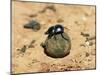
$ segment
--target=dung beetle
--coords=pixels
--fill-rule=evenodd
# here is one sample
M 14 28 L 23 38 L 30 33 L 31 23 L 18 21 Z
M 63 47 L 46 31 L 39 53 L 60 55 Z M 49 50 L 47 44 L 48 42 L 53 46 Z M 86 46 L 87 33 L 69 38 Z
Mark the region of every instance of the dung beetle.
M 47 31 L 45 32 L 46 36 L 47 34 L 48 36 L 45 41 L 45 42 L 40 45 L 44 48 L 44 53 L 48 56 L 52 57 L 53 58 L 62 58 L 70 54 L 71 46 L 71 40 L 68 34 L 64 32 L 64 28 L 66 27 L 62 27 L 64 26 L 60 24 L 56 24 L 56 25 L 49 27 Z
M 57 24 L 54 26 L 49 27 L 49 29 L 44 33 L 49 35 L 48 36 L 48 37 L 52 37 L 53 35 L 60 34 L 64 32 L 64 27 L 62 25 L 58 24 Z

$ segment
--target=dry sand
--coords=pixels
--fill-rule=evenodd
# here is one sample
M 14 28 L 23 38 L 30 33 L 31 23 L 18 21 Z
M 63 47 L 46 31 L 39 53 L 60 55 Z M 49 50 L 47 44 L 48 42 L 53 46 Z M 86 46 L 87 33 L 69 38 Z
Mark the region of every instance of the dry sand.
M 76 5 L 71 5 L 65 4 L 67 5 L 59 4 L 52 4 L 40 3 L 28 2 L 12 1 L 12 73 L 19 73 L 42 72 L 61 71 L 78 70 L 91 69 L 95 69 L 96 67 L 96 61 L 95 56 L 96 58 L 95 38 L 89 41 L 85 42 L 86 41 L 86 37 L 82 35 L 81 36 L 81 32 L 86 33 L 90 35 L 90 39 L 91 37 L 95 37 L 95 12 L 95 6 Z M 44 53 L 44 49 L 40 46 L 41 43 L 45 41 L 46 37 L 47 37 L 44 33 L 49 27 L 58 23 L 62 24 L 65 27 L 69 29 L 65 29 L 65 32 L 70 36 L 72 45 L 70 52 L 71 51 L 69 55 L 64 57 L 65 58 L 52 58 L 48 56 Z M 27 29 L 23 28 L 23 25 L 29 22 L 31 20 L 37 20 L 41 25 L 41 29 L 38 31 L 34 31 L 30 29 Z M 25 45 L 29 45 L 32 40 L 35 40 L 35 43 L 34 43 L 32 48 L 28 48 L 25 52 L 19 53 L 21 52 L 17 50 L 20 49 Z M 48 6 L 54 6 L 54 9 L 44 9 Z

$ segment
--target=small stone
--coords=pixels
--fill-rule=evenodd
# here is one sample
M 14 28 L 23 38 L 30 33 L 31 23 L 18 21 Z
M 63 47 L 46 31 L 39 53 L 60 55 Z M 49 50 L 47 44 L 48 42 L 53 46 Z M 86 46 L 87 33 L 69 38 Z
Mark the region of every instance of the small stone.
M 38 15 L 36 14 L 30 14 L 29 17 L 32 17 L 30 18 L 35 17 Z
M 86 52 L 86 57 L 90 56 L 88 55 L 90 54 Z
M 90 41 L 89 46 L 92 46 L 93 44 L 93 42 L 91 42 Z
M 34 20 L 31 21 L 23 26 L 25 27 L 23 28 L 32 29 L 35 31 L 40 30 L 41 26 L 40 28 L 40 23 Z

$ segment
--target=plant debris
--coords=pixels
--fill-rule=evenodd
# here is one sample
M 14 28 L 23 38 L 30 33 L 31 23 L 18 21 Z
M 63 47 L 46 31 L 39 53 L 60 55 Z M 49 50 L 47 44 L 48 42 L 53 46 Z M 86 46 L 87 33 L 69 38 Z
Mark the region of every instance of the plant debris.
M 85 36 L 85 44 L 81 44 L 80 46 L 86 47 L 87 46 L 91 46 L 95 43 L 91 40 L 95 40 L 97 38 L 94 36 L 90 36 L 90 34 L 81 32 L 81 34 L 84 38 Z
M 32 63 L 35 63 L 39 62 L 37 59 L 32 59 Z
M 35 40 L 32 40 L 28 47 L 29 48 L 34 48 L 34 45 L 33 45 L 35 42 Z
M 16 50 L 20 51 L 21 54 L 24 54 L 28 48 L 34 48 L 33 42 L 34 43 L 35 43 L 35 39 L 34 41 L 33 39 L 29 45 L 25 45 L 20 49 L 18 49 Z
M 94 36 L 92 37 L 90 37 L 86 38 L 86 42 L 87 41 L 95 40 L 97 38 Z
M 21 49 L 16 49 L 19 51 L 21 52 L 19 53 L 25 53 L 27 48 L 25 44 Z
M 81 35 L 85 37 L 89 37 L 90 35 L 87 33 L 85 33 L 81 32 Z

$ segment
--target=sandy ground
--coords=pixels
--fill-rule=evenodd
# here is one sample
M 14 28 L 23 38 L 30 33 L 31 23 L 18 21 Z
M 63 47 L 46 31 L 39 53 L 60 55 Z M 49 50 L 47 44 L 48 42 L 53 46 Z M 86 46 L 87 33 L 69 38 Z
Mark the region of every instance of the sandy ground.
M 12 73 L 19 73 L 38 72 L 43 72 L 60 71 L 79 70 L 90 69 L 94 69 L 96 68 L 95 61 L 96 54 L 95 51 L 96 50 L 95 45 L 95 6 L 76 5 L 71 5 L 65 4 L 67 5 L 59 4 L 52 4 L 40 3 L 28 2 L 24 2 L 12 1 Z M 49 27 L 58 23 L 62 24 L 65 27 L 69 29 L 65 29 L 65 32 L 68 33 L 69 37 L 71 38 L 71 42 L 72 46 L 71 47 L 70 53 L 69 55 L 64 57 L 65 58 L 52 58 L 48 56 L 44 53 L 44 49 L 40 46 L 41 43 L 45 41 L 46 37 L 47 37 L 44 33 Z M 41 29 L 37 31 L 34 31 L 30 29 L 27 29 L 23 28 L 23 25 L 29 22 L 31 20 L 37 20 L 41 25 Z M 35 43 L 34 43 L 32 48 L 26 49 L 25 53 L 20 51 L 17 49 L 21 49 L 24 45 L 29 45 L 32 40 L 35 40 Z M 86 37 L 81 33 L 88 34 L 90 38 L 94 38 L 86 42 Z M 54 6 L 54 9 L 50 9 L 46 8 L 48 6 Z

